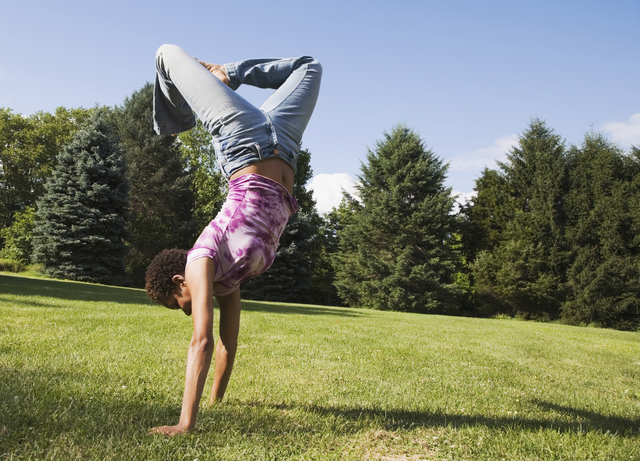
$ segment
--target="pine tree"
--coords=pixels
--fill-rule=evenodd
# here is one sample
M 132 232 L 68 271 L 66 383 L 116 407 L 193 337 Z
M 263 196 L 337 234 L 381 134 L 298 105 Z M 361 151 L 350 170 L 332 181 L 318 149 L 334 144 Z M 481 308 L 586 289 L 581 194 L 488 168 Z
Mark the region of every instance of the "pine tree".
M 339 236 L 342 229 L 342 218 L 345 212 L 346 203 L 348 199 L 343 199 L 342 203 L 338 207 L 333 209 L 322 217 L 322 222 L 319 235 L 320 243 L 320 253 L 314 263 L 314 272 L 312 290 L 312 303 L 317 304 L 333 306 L 340 306 L 345 305 L 338 294 L 335 284 L 335 270 L 333 264 L 333 259 L 339 249 Z
M 368 150 L 367 163 L 362 165 L 357 188 L 360 204 L 353 199 L 347 206 L 352 209 L 341 222 L 343 229 L 340 235 L 339 250 L 334 260 L 338 293 L 349 306 L 363 306 L 377 309 L 418 312 L 457 312 L 460 292 L 453 282 L 459 259 L 454 243 L 458 225 L 457 218 L 451 213 L 455 201 L 450 189 L 444 186 L 447 168 L 431 150 L 427 150 L 417 134 L 405 126 L 399 126 L 384 135 L 384 140 L 377 142 L 375 151 Z
M 130 196 L 130 218 L 128 225 L 132 235 L 128 243 L 131 249 L 127 262 L 127 269 L 131 282 L 138 287 L 143 285 L 146 268 L 154 256 L 164 249 L 173 248 L 189 249 L 195 241 L 202 226 L 194 216 L 195 200 L 192 185 L 192 174 L 176 143 L 176 136 L 158 136 L 153 129 L 153 85 L 147 84 L 124 100 L 124 105 L 115 112 L 114 122 L 117 127 L 120 140 L 128 166 L 128 176 L 131 185 Z
M 513 220 L 515 213 L 515 202 L 512 195 L 511 187 L 505 175 L 498 171 L 485 168 L 477 180 L 474 188 L 475 196 L 466 204 L 461 207 L 461 214 L 464 219 L 463 240 L 462 238 L 463 250 L 467 261 L 473 262 L 480 250 L 492 251 L 505 237 L 505 232 L 509 223 Z
M 124 272 L 124 260 L 127 250 L 124 240 L 127 236 L 125 225 L 128 208 L 128 182 L 125 175 L 126 165 L 121 152 L 104 119 L 104 113 L 100 112 L 92 117 L 84 128 L 77 132 L 72 140 L 59 155 L 52 175 L 45 185 L 45 193 L 38 202 L 37 216 L 34 232 L 34 261 L 42 263 L 44 272 L 54 277 L 101 283 L 116 283 Z
M 514 147 L 507 156 L 507 161 L 500 164 L 511 198 L 503 201 L 494 215 L 510 216 L 511 220 L 491 239 L 498 244 L 479 253 L 472 266 L 477 291 L 481 299 L 485 297 L 489 303 L 500 305 L 510 313 L 533 318 L 557 317 L 565 297 L 564 286 L 566 269 L 568 262 L 568 250 L 564 237 L 564 211 L 562 204 L 567 188 L 567 161 L 564 143 L 543 121 L 534 120 L 520 138 L 519 147 Z
M 274 262 L 268 271 L 252 280 L 247 281 L 241 288 L 243 297 L 250 299 L 288 302 L 307 303 L 313 301 L 312 289 L 314 270 L 314 264 L 318 257 L 321 250 L 318 236 L 321 220 L 316 210 L 316 205 L 312 193 L 306 186 L 312 175 L 312 170 L 310 166 L 310 152 L 306 150 L 301 150 L 298 157 L 293 195 L 297 200 L 299 207 L 298 211 L 290 218 L 281 238 Z
M 579 324 L 590 324 L 627 330 L 637 330 L 640 325 L 640 192 L 640 163 L 636 155 L 626 156 L 619 149 L 600 134 L 587 134 L 581 148 L 572 148 L 570 174 L 571 189 L 566 200 L 566 206 L 569 217 L 566 234 L 572 248 L 572 262 L 568 272 L 569 299 L 563 306 L 563 316 L 566 320 Z

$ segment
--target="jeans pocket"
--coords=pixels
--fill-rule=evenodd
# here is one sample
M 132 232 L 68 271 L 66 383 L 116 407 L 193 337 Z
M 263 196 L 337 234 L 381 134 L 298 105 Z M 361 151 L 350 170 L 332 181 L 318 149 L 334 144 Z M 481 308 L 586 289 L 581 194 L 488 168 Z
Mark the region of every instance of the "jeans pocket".
M 223 151 L 219 159 L 219 165 L 223 173 L 226 177 L 230 177 L 233 173 L 239 169 L 250 165 L 262 159 L 262 150 L 258 143 L 247 143 L 239 145 L 233 146 Z

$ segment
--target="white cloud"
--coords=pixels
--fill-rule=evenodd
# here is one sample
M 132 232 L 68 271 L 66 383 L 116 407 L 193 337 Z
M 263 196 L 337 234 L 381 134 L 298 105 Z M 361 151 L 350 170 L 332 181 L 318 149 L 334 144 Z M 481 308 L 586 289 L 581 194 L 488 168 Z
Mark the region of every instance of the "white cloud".
M 451 160 L 449 170 L 461 172 L 463 171 L 480 173 L 485 167 L 496 168 L 496 161 L 505 161 L 507 153 L 512 147 L 518 145 L 519 137 L 516 133 L 508 136 L 496 139 L 491 146 L 477 150 L 468 152 L 463 155 L 458 156 Z
M 456 201 L 455 199 L 456 204 L 460 205 L 464 205 L 468 202 L 474 197 L 475 197 L 476 193 L 475 191 L 471 192 L 464 192 L 452 191 L 452 195 L 456 197 Z M 457 213 L 457 207 L 454 207 L 454 208 Z
M 629 118 L 628 122 L 608 122 L 603 125 L 603 131 L 611 137 L 613 141 L 618 143 L 627 148 L 631 146 L 631 145 L 640 146 L 640 113 L 636 113 Z
M 321 174 L 314 176 L 310 183 L 309 188 L 313 190 L 313 196 L 317 203 L 317 211 L 321 214 L 331 211 L 332 207 L 338 207 L 342 199 L 342 189 L 351 194 L 355 194 L 355 180 L 349 175 L 345 173 L 336 173 L 334 174 Z

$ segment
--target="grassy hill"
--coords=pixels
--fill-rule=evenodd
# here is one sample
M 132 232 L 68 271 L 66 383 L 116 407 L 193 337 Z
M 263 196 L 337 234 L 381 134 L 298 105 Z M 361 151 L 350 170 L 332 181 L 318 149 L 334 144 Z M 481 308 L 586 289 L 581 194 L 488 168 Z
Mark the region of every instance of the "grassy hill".
M 147 434 L 150 427 L 178 422 L 191 327 L 190 318 L 149 303 L 139 290 L 0 274 L 0 460 L 28 459 L 315 460 L 335 459 L 410 460 L 640 460 L 640 334 L 509 320 L 489 320 L 244 301 L 239 352 L 227 399 L 221 404 L 207 405 L 204 397 L 195 433 L 171 439 Z M 210 392 L 211 376 L 204 393 Z

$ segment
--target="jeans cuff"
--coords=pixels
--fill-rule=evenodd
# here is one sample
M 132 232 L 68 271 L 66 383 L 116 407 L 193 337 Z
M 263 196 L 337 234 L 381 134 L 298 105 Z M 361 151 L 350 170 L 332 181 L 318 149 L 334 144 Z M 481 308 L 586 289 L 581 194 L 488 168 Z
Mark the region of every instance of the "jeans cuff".
M 235 91 L 241 84 L 238 78 L 237 71 L 235 63 L 228 63 L 223 66 L 226 72 L 229 79 L 229 87 Z

